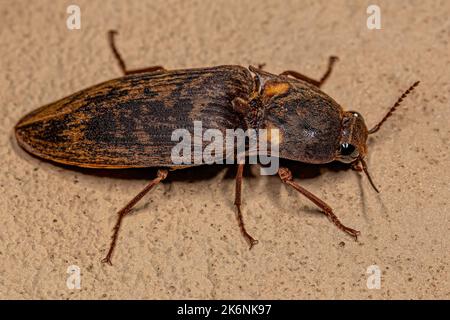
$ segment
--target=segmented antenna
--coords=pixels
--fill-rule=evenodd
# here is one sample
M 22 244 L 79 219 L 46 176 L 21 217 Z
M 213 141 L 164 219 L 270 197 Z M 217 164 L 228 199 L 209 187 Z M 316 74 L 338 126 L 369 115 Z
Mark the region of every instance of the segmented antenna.
M 417 81 L 405 91 L 397 101 L 390 109 L 380 122 L 371 129 L 370 129 L 368 133 L 372 134 L 378 131 L 383 123 L 389 118 L 407 95 L 411 93 L 420 82 L 421 81 Z

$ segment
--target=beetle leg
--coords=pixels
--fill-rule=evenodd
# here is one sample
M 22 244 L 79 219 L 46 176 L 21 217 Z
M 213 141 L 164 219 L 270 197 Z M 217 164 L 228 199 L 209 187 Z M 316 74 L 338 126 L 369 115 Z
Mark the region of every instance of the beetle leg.
M 352 163 L 351 165 L 351 169 L 358 172 L 362 172 L 363 170 L 363 169 L 360 164 L 361 163 Z
M 108 32 L 108 36 L 109 44 L 114 55 L 124 75 L 135 74 L 139 73 L 152 72 L 161 71 L 165 71 L 166 69 L 161 66 L 155 66 L 139 69 L 131 70 L 127 70 L 126 65 L 124 61 L 116 47 L 115 42 L 115 35 L 119 34 L 116 30 L 111 30 Z
M 340 229 L 348 234 L 352 236 L 357 240 L 357 238 L 360 232 L 351 228 L 344 226 L 333 212 L 332 208 L 323 201 L 316 196 L 305 189 L 293 181 L 292 173 L 288 168 L 282 167 L 278 169 L 278 174 L 282 182 L 292 187 L 311 201 L 322 210 L 335 225 Z
M 321 87 L 324 83 L 329 77 L 332 71 L 334 64 L 338 61 L 338 57 L 334 56 L 330 56 L 329 59 L 328 66 L 327 70 L 320 80 L 315 80 L 304 75 L 298 72 L 292 70 L 288 70 L 281 73 L 280 75 L 292 76 L 293 77 L 297 79 L 305 81 L 318 87 Z
M 169 171 L 165 169 L 158 169 L 157 177 L 153 180 L 137 195 L 123 208 L 118 212 L 118 218 L 116 224 L 113 229 L 113 234 L 111 238 L 111 242 L 109 250 L 106 256 L 102 261 L 104 263 L 112 264 L 111 260 L 112 254 L 115 248 L 118 235 L 122 220 L 141 199 L 156 185 L 167 177 Z
M 259 63 L 258 65 L 257 63 L 257 68 L 261 70 L 263 70 L 264 67 L 265 69 L 266 63 Z
M 253 237 L 249 235 L 245 228 L 242 214 L 241 209 L 241 197 L 242 183 L 244 164 L 238 164 L 238 167 L 236 177 L 236 187 L 235 200 L 234 204 L 236 205 L 237 211 L 237 217 L 241 233 L 249 244 L 249 249 L 251 249 L 254 245 L 258 243 L 258 240 L 254 239 Z

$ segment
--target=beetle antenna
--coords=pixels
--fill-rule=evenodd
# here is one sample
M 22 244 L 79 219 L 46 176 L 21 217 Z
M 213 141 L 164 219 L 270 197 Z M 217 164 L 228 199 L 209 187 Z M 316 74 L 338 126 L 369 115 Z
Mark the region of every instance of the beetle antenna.
M 389 118 L 407 95 L 411 93 L 420 82 L 421 81 L 417 81 L 407 89 L 396 102 L 390 109 L 380 122 L 371 129 L 370 129 L 368 133 L 372 134 L 378 131 L 383 123 Z
M 368 171 L 367 165 L 365 161 L 361 158 L 359 159 L 362 165 L 363 170 L 366 175 L 367 176 L 370 183 L 374 189 L 377 193 L 381 193 L 375 185 Z

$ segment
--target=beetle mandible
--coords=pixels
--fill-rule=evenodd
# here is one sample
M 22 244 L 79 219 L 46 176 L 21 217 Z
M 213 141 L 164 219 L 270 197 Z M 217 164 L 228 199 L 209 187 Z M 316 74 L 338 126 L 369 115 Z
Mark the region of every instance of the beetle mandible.
M 192 129 L 194 120 L 201 120 L 204 127 L 221 130 L 239 128 L 278 128 L 280 132 L 279 157 L 304 163 L 321 164 L 338 161 L 350 164 L 353 169 L 364 172 L 373 188 L 378 192 L 368 172 L 366 161 L 368 135 L 377 132 L 381 126 L 392 114 L 408 94 L 418 85 L 418 81 L 406 90 L 377 125 L 368 131 L 362 115 L 353 111 L 344 111 L 340 105 L 320 89 L 330 75 L 337 58 L 330 57 L 326 74 L 318 81 L 291 70 L 276 75 L 251 66 L 247 68 L 233 65 L 181 70 L 167 70 L 160 66 L 136 70 L 128 70 L 115 45 L 116 30 L 108 33 L 110 46 L 124 76 L 93 86 L 35 110 L 20 119 L 15 128 L 16 137 L 19 145 L 33 155 L 58 163 L 89 168 L 104 168 L 109 169 L 151 167 L 158 168 L 157 176 L 119 212 L 108 253 L 102 261 L 110 264 L 122 221 L 136 203 L 156 185 L 166 178 L 170 170 L 180 169 L 187 166 L 174 165 L 170 157 L 174 143 L 171 139 L 171 133 L 178 128 Z M 282 182 L 292 187 L 319 207 L 337 227 L 356 239 L 360 232 L 342 224 L 334 213 L 330 206 L 295 182 L 289 169 L 281 166 L 277 172 Z M 244 164 L 238 164 L 236 178 L 235 206 L 241 232 L 251 248 L 258 242 L 246 231 L 241 210 L 241 192 Z

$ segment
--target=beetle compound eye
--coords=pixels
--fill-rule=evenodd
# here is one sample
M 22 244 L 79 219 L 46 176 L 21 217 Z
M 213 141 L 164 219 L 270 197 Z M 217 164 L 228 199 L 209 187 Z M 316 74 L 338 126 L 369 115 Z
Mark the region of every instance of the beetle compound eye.
M 354 145 L 347 143 L 343 143 L 340 147 L 340 151 L 341 155 L 346 156 L 355 157 L 355 159 L 358 155 L 358 151 Z
M 347 143 L 343 143 L 342 145 L 341 143 L 340 150 L 341 154 L 347 156 L 352 154 L 355 149 L 356 148 L 352 145 Z
M 361 118 L 363 121 L 364 119 L 360 113 L 355 111 L 350 111 L 353 115 L 354 117 Z

